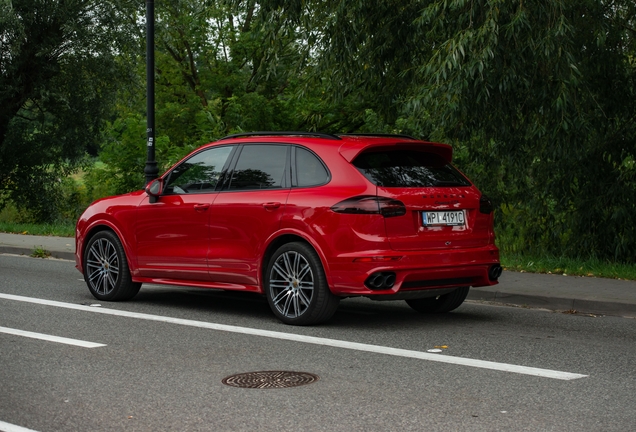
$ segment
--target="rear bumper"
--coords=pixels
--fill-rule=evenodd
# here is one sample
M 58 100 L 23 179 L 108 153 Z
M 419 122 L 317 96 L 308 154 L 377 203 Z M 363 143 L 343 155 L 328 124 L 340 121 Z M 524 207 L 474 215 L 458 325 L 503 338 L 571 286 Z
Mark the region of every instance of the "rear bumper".
M 340 296 L 372 296 L 403 298 L 416 298 L 420 293 L 426 295 L 423 291 L 436 290 L 461 286 L 471 286 L 475 287 L 496 285 L 498 281 L 489 279 L 489 271 L 493 265 L 499 265 L 499 252 L 496 246 L 492 245 L 486 247 L 449 250 L 407 252 L 387 251 L 364 252 L 341 255 L 329 261 L 330 285 L 333 293 Z M 371 289 L 364 284 L 368 277 L 377 272 L 395 272 L 395 284 L 389 289 Z

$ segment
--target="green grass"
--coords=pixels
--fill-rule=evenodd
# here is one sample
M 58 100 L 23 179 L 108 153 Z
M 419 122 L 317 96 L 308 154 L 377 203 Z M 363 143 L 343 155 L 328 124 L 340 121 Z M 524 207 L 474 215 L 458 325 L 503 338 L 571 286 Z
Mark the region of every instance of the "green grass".
M 71 223 L 35 224 L 29 223 L 0 222 L 0 232 L 24 234 L 29 235 L 54 236 L 67 237 L 74 237 L 75 231 L 75 225 Z
M 37 246 L 34 250 L 30 256 L 36 258 L 47 258 L 51 256 L 51 253 L 43 248 L 42 246 Z
M 511 254 L 501 252 L 501 265 L 507 270 L 534 273 L 541 273 L 577 276 L 596 277 L 631 280 L 636 280 L 636 264 L 624 264 L 608 262 L 595 259 L 588 259 L 584 260 L 559 257 L 530 257 L 523 255 Z

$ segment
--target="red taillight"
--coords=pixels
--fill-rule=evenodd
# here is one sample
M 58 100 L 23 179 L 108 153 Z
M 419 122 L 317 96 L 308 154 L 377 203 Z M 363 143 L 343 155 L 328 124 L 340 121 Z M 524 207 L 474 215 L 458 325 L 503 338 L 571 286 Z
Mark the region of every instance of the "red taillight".
M 380 212 L 384 217 L 389 217 L 402 216 L 406 214 L 406 209 L 405 205 L 400 201 L 386 198 L 382 198 L 378 197 L 379 202 Z
M 400 201 L 384 197 L 372 196 L 357 196 L 340 202 L 331 207 L 331 210 L 337 213 L 354 214 L 380 214 L 386 217 L 391 217 L 406 215 L 406 206 Z

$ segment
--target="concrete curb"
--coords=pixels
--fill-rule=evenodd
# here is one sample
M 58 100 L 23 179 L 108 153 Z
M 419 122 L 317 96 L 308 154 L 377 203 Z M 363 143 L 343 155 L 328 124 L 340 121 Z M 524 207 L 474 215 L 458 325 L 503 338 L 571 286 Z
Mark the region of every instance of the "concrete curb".
M 484 290 L 477 288 L 471 288 L 467 300 L 484 301 L 493 303 L 533 308 L 539 308 L 557 311 L 572 311 L 578 313 L 600 315 L 605 315 L 627 317 L 636 317 L 636 304 L 598 300 L 577 299 L 573 298 L 522 294 L 516 293 L 505 293 L 500 291 Z
M 28 256 L 32 255 L 36 247 L 29 249 L 21 247 L 4 246 L 0 245 L 0 253 Z M 75 255 L 73 252 L 57 251 L 53 251 L 49 250 L 44 247 L 43 249 L 50 253 L 50 257 L 60 259 L 70 260 L 75 261 Z

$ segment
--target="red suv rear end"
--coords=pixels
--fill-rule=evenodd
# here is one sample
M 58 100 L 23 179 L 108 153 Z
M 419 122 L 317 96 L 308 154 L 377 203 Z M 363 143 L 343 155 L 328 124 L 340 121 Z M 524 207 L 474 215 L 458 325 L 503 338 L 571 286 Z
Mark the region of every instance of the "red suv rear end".
M 404 300 L 417 311 L 432 313 L 447 312 L 456 308 L 465 300 L 470 286 L 495 285 L 501 273 L 498 251 L 494 242 L 492 203 L 451 163 L 452 149 L 449 145 L 425 142 L 402 136 L 331 135 L 298 133 L 252 133 L 228 137 L 197 149 L 142 191 L 98 201 L 88 208 L 77 223 L 77 268 L 83 272 L 90 291 L 100 300 L 122 300 L 132 298 L 144 282 L 258 292 L 266 296 L 274 314 L 285 323 L 301 325 L 314 324 L 331 318 L 342 297 L 363 296 L 378 300 Z

